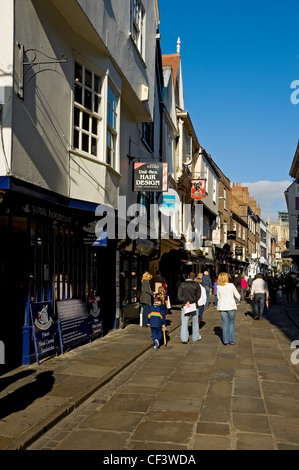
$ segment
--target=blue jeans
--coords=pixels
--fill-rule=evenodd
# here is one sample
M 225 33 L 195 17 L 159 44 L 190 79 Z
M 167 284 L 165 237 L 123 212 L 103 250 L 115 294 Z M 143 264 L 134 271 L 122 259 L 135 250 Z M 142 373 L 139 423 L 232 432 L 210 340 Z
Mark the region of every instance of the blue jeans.
M 188 325 L 190 315 L 184 315 L 184 312 L 182 307 L 181 312 L 181 334 L 180 332 L 181 341 L 185 343 L 188 342 L 189 338 L 189 334 Z M 197 341 L 201 338 L 199 332 L 198 312 L 196 312 L 192 317 L 192 341 Z
M 262 320 L 264 311 L 266 295 L 261 293 L 257 293 L 255 294 L 254 295 L 254 302 L 253 306 L 254 308 L 254 312 L 257 317 L 258 315 L 260 320 L 261 318 Z
M 141 304 L 142 312 L 142 325 L 143 327 L 147 327 L 148 319 L 148 315 L 147 317 L 148 311 L 150 306 L 146 304 Z
M 204 305 L 200 305 L 202 306 L 198 306 L 197 312 L 198 314 L 198 316 L 201 320 L 203 317 L 204 309 Z
M 232 341 L 234 342 L 235 340 L 235 318 L 236 310 L 230 310 L 228 311 L 220 311 L 220 314 L 222 318 L 222 337 L 223 343 L 227 344 L 228 343 Z
M 211 288 L 207 286 L 204 286 L 204 287 L 206 291 L 206 306 L 209 306 L 210 300 L 210 292 Z

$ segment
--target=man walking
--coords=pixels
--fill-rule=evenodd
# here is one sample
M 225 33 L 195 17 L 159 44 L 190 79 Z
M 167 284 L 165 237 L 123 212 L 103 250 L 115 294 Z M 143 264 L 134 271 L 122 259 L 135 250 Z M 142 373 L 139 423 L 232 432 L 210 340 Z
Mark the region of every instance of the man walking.
M 204 271 L 204 273 L 202 279 L 202 286 L 205 288 L 206 292 L 206 306 L 209 306 L 210 300 L 210 296 L 212 289 L 212 281 L 208 271 Z
M 195 282 L 195 273 L 190 272 L 187 279 L 180 284 L 178 292 L 178 300 L 184 304 L 181 310 L 181 343 L 188 343 L 189 337 L 188 324 L 190 315 L 192 315 L 192 340 L 197 341 L 201 339 L 199 332 L 198 311 L 198 301 L 201 296 L 201 292 L 200 285 Z M 184 307 L 193 304 L 194 310 L 191 309 L 190 313 L 184 313 Z
M 262 273 L 258 273 L 255 280 L 253 281 L 251 289 L 251 293 L 250 297 L 254 302 L 254 306 L 253 304 L 255 314 L 254 319 L 257 320 L 262 320 L 263 318 L 265 303 L 269 301 L 269 292 L 267 283 L 264 281 Z

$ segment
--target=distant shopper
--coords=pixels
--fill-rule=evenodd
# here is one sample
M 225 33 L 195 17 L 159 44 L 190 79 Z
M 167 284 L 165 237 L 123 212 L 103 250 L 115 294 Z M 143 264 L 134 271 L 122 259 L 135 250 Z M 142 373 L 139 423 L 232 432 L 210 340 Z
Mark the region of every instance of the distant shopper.
M 140 302 L 142 310 L 141 315 L 142 313 L 142 326 L 145 327 L 147 326 L 147 315 L 149 307 L 152 306 L 153 302 L 154 294 L 152 291 L 150 284 L 151 278 L 152 280 L 152 275 L 148 272 L 147 271 L 143 274 L 141 284 L 141 293 Z
M 254 304 L 253 304 L 255 316 L 254 317 L 255 320 L 262 320 L 263 318 L 265 305 L 269 300 L 269 293 L 268 286 L 263 277 L 263 273 L 258 273 L 255 279 L 252 284 L 250 297 Z
M 233 345 L 235 342 L 235 318 L 237 307 L 236 301 L 239 302 L 240 300 L 240 295 L 233 283 L 229 283 L 228 274 L 224 272 L 219 274 L 218 279 L 218 286 L 217 290 L 218 298 L 218 303 L 217 308 L 219 311 L 222 318 L 222 339 L 224 345 Z
M 290 301 L 294 302 L 293 301 L 293 296 L 295 287 L 295 283 L 293 278 L 291 274 L 289 273 L 288 272 L 284 280 L 286 295 L 288 303 Z
M 201 273 L 199 273 L 196 278 L 195 281 L 199 284 L 201 291 L 201 296 L 197 303 L 198 307 L 198 315 L 199 329 L 200 331 L 201 324 L 203 317 L 204 309 L 206 302 L 206 291 L 204 287 L 202 285 L 202 278 L 203 274 Z
M 189 274 L 187 279 L 180 284 L 178 292 L 178 298 L 180 302 L 182 302 L 183 306 L 181 310 L 181 343 L 188 343 L 189 339 L 188 323 L 191 314 L 192 317 L 192 340 L 197 341 L 201 339 L 199 332 L 199 328 L 197 307 L 198 301 L 201 296 L 201 290 L 199 285 L 195 281 L 195 274 L 193 272 L 189 273 Z
M 241 277 L 239 273 L 235 273 L 233 277 L 233 280 L 232 281 L 240 295 L 241 295 Z
M 298 304 L 299 302 L 299 275 L 297 275 L 296 282 L 296 288 L 295 286 L 296 290 L 296 296 Z
M 204 271 L 202 279 L 202 285 L 206 290 L 206 296 L 207 298 L 206 303 L 207 307 L 210 303 L 210 296 L 212 289 L 212 281 L 208 271 Z
M 218 278 L 215 278 L 213 285 L 214 302 L 215 307 L 217 307 L 218 299 L 217 294 Z
M 241 277 L 241 300 L 245 300 L 247 295 L 248 289 L 248 285 L 244 274 L 242 274 Z
M 151 329 L 151 335 L 153 340 L 154 348 L 157 349 L 160 347 L 160 342 L 162 338 L 163 334 L 162 329 L 166 327 L 166 323 L 164 311 L 163 307 L 161 304 L 161 300 L 160 296 L 155 298 L 153 306 L 149 307 L 148 312 L 148 317 L 147 324 Z

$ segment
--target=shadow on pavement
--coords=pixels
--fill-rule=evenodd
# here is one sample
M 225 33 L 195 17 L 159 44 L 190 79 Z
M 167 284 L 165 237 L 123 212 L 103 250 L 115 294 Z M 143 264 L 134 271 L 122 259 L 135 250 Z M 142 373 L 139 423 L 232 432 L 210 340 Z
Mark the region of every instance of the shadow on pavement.
M 11 414 L 25 409 L 32 403 L 37 399 L 45 395 L 50 392 L 54 384 L 54 379 L 52 371 L 47 371 L 41 373 L 37 375 L 35 381 L 27 384 L 21 387 L 4 397 L 0 401 L 0 420 L 7 416 Z

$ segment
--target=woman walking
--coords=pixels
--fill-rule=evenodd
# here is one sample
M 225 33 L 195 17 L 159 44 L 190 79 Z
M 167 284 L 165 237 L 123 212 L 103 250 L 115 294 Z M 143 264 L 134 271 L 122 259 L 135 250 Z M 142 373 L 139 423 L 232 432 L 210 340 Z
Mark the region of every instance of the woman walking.
M 141 294 L 140 303 L 142 308 L 141 313 L 142 311 L 142 325 L 143 327 L 147 327 L 147 323 L 148 319 L 147 316 L 149 307 L 152 306 L 153 302 L 154 294 L 152 291 L 150 284 L 151 278 L 152 280 L 152 275 L 148 272 L 147 271 L 143 274 L 141 284 Z
M 228 277 L 228 273 L 220 273 L 218 277 L 218 286 L 217 291 L 218 301 L 217 308 L 219 311 L 222 318 L 222 339 L 224 345 L 231 344 L 231 345 L 235 343 L 235 316 L 237 308 L 236 300 L 238 303 L 240 300 L 240 295 L 233 283 L 229 283 Z

